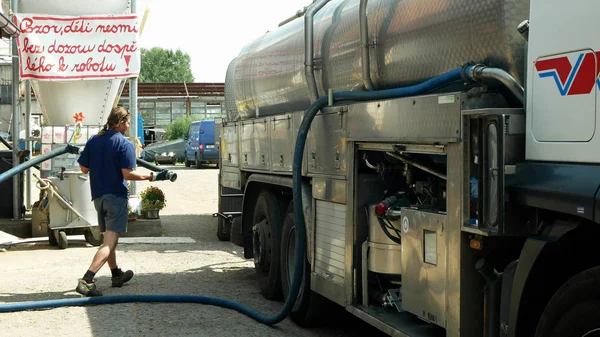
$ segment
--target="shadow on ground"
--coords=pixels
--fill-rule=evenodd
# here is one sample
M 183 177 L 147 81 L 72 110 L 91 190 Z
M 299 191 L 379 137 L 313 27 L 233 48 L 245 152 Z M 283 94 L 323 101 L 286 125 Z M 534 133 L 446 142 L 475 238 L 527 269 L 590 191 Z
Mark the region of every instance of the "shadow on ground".
M 118 247 L 119 252 L 151 253 L 143 261 L 144 267 L 158 272 L 140 272 L 123 288 L 111 288 L 111 278 L 105 273 L 97 277 L 97 286 L 106 295 L 199 295 L 235 301 L 268 315 L 277 314 L 283 307 L 283 301 L 270 301 L 263 298 L 259 293 L 251 260 L 244 260 L 242 248 L 228 242 L 217 241 L 216 232 L 217 220 L 207 214 L 198 215 L 160 215 L 166 237 L 191 237 L 197 242 L 182 244 L 123 244 Z M 56 317 L 61 317 L 65 325 L 78 324 L 81 319 L 87 320 L 93 336 L 241 336 L 385 336 L 380 331 L 366 324 L 341 308 L 333 305 L 327 306 L 323 314 L 327 316 L 323 326 L 305 330 L 288 319 L 274 326 L 268 327 L 238 312 L 213 306 L 189 303 L 124 303 L 120 304 L 85 306 L 83 314 L 81 308 L 41 309 L 25 317 L 30 320 L 51 321 Z M 0 290 L 0 302 L 11 303 L 82 297 L 74 291 L 75 284 L 64 284 L 64 290 L 51 292 L 23 293 Z M 151 266 L 153 252 L 173 255 L 167 259 L 157 260 L 159 267 Z M 33 249 L 41 251 L 57 249 L 46 244 L 26 246 L 18 249 Z M 83 242 L 72 241 L 69 246 L 94 248 Z M 178 273 L 168 272 L 169 263 L 176 264 Z M 22 315 L 22 313 L 10 313 L 3 316 L 10 321 L 10 315 Z M 212 259 L 219 262 L 210 263 Z
M 283 322 L 270 327 L 261 324 L 245 315 L 232 310 L 213 306 L 190 303 L 120 303 L 122 304 L 92 305 L 85 307 L 86 314 L 82 316 L 80 310 L 76 314 L 88 320 L 93 336 L 140 336 L 159 335 L 180 336 L 184 335 L 205 336 L 346 336 L 385 336 L 381 332 L 365 324 L 340 308 L 329 308 L 324 314 L 328 316 L 325 324 L 308 330 L 299 327 L 288 318 Z M 283 302 L 268 301 L 259 295 L 255 282 L 253 269 L 233 266 L 229 265 L 214 264 L 191 269 L 177 275 L 158 273 L 136 275 L 132 281 L 121 288 L 110 288 L 110 278 L 105 276 L 97 277 L 97 285 L 106 295 L 152 295 L 156 294 L 173 295 L 199 295 L 235 301 L 268 315 L 277 314 L 283 307 Z M 0 293 L 0 300 L 8 304 L 20 302 L 82 297 L 73 291 L 74 286 L 66 285 L 63 292 L 20 294 L 5 292 Z M 71 308 L 36 310 L 35 315 L 68 315 L 68 312 L 54 310 L 74 310 Z

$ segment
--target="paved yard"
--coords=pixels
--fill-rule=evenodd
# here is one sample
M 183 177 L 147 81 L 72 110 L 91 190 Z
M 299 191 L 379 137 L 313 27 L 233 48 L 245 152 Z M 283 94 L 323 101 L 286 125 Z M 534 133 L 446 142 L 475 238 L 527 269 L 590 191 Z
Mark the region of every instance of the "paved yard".
M 277 313 L 284 303 L 269 301 L 261 297 L 255 284 L 252 260 L 244 260 L 241 248 L 227 242 L 219 242 L 216 237 L 216 220 L 210 215 L 217 210 L 217 169 L 211 168 L 198 170 L 177 165 L 178 179 L 175 183 L 167 182 L 151 183 L 165 190 L 168 205 L 161 212 L 161 221 L 167 237 L 190 237 L 196 243 L 156 244 L 121 244 L 118 248 L 118 261 L 122 267 L 131 269 L 137 274 L 131 282 L 122 288 L 110 288 L 110 272 L 106 266 L 97 275 L 99 288 L 107 295 L 142 294 L 182 294 L 211 296 L 238 301 L 265 313 Z M 327 312 L 331 319 L 327 326 L 308 330 L 300 328 L 288 319 L 273 327 L 263 325 L 235 311 L 216 307 L 196 304 L 131 303 L 82 307 L 68 307 L 44 310 L 0 314 L 0 336 L 251 336 L 381 336 L 378 330 L 368 326 L 344 311 L 331 310 Z M 81 297 L 73 291 L 77 280 L 86 270 L 96 249 L 82 241 L 70 240 L 67 250 L 60 250 L 45 243 L 14 246 L 0 254 L 0 304 L 28 301 Z M 150 183 L 145 182 L 137 184 L 138 193 Z

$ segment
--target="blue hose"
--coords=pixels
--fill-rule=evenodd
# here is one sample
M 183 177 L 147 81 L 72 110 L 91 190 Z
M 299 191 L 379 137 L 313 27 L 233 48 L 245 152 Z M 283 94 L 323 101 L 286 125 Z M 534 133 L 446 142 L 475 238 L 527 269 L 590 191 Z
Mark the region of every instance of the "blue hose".
M 307 135 L 312 121 L 316 115 L 328 102 L 328 96 L 322 96 L 315 101 L 306 112 L 299 130 L 294 152 L 293 169 L 293 201 L 296 230 L 296 251 L 294 271 L 290 292 L 282 310 L 274 315 L 268 316 L 237 302 L 211 297 L 187 295 L 125 295 L 53 300 L 17 303 L 0 305 L 0 312 L 10 312 L 37 309 L 96 304 L 106 304 L 140 302 L 191 303 L 207 304 L 235 310 L 252 318 L 261 323 L 270 325 L 279 323 L 288 316 L 294 305 L 298 295 L 302 281 L 304 265 L 303 261 L 306 248 L 306 233 L 301 194 L 301 184 L 302 180 L 301 171 L 304 149 Z M 333 95 L 334 100 L 353 100 L 357 101 L 376 100 L 413 96 L 425 93 L 463 78 L 463 68 L 461 67 L 417 85 L 409 87 L 369 92 L 338 92 Z
M 0 184 L 17 174 L 46 160 L 48 160 L 58 156 L 66 153 L 75 154 L 79 154 L 79 147 L 73 145 L 67 144 L 66 147 L 56 148 L 43 155 L 38 156 L 32 159 L 18 165 L 6 171 L 0 175 Z

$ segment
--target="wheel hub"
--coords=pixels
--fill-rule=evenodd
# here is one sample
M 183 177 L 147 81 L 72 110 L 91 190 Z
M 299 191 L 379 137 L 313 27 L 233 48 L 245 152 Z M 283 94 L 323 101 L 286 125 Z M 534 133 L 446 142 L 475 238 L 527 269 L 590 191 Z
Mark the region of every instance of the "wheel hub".
M 268 243 L 266 238 L 267 236 L 266 232 L 267 220 L 265 219 L 258 223 L 253 226 L 253 249 L 254 263 L 258 266 L 262 266 L 266 262 L 267 258 L 266 254 L 268 250 L 267 247 Z

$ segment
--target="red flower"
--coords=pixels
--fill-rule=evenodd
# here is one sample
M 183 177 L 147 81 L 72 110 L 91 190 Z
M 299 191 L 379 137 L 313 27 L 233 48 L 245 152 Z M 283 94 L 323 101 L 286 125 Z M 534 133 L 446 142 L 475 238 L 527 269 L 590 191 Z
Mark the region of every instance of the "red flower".
M 82 112 L 77 112 L 79 113 L 75 113 L 75 115 L 73 117 L 76 123 L 79 122 L 83 122 L 84 116 Z

